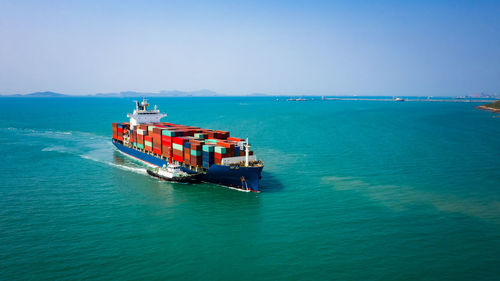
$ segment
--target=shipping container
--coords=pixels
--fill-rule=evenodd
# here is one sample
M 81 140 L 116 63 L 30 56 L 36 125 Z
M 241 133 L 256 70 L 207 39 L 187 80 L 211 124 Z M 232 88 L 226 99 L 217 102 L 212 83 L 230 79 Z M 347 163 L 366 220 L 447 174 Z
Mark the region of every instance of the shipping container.
M 225 154 L 226 152 L 226 148 L 224 147 L 219 146 L 215 146 L 214 151 L 216 152 L 214 153 Z
M 212 145 L 203 145 L 202 147 L 202 151 L 205 152 L 214 152 L 214 146 Z
M 189 165 L 191 164 L 190 161 L 190 150 L 189 148 L 185 148 L 184 151 L 184 163 Z
M 174 154 L 172 158 L 174 161 L 177 161 L 182 163 L 183 161 L 183 156 L 181 156 Z
M 183 151 L 184 149 L 185 148 L 181 145 L 176 143 L 175 142 L 172 146 L 174 150 L 176 150 Z

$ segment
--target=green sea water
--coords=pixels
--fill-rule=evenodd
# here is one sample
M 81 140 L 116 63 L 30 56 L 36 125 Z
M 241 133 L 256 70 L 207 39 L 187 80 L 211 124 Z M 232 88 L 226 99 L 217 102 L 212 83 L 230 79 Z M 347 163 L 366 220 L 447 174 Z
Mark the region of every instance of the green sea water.
M 111 122 L 126 121 L 126 113 L 133 110 L 132 99 L 110 98 L 2 98 L 0 117 L 0 280 L 386 280 L 498 280 L 500 274 L 500 120 L 494 113 L 477 110 L 474 103 L 351 101 L 278 102 L 273 98 L 158 98 L 149 100 L 169 115 L 164 121 L 230 131 L 233 136 L 249 138 L 255 152 L 265 163 L 261 193 L 245 193 L 208 184 L 189 185 L 160 182 L 146 175 L 143 165 L 120 154 L 111 145 Z

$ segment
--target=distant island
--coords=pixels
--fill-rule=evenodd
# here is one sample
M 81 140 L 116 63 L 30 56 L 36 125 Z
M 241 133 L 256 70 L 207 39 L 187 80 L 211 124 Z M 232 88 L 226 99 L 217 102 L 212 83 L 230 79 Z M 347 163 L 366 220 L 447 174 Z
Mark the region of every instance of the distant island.
M 66 97 L 69 95 L 66 95 L 49 91 L 44 91 L 46 92 L 37 92 L 26 94 L 22 94 L 8 95 L 8 97 Z
M 487 104 L 476 107 L 479 109 L 487 110 L 495 112 L 500 113 L 500 100 Z

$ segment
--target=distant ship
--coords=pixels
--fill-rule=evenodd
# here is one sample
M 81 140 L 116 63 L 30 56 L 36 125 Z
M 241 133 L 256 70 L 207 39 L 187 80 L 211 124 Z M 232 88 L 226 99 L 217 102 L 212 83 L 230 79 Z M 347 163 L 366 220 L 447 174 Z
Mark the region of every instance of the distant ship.
M 307 101 L 307 99 L 301 98 L 289 98 L 291 99 L 287 99 L 287 101 Z
M 191 174 L 197 174 L 196 178 L 202 181 L 218 184 L 242 191 L 249 192 L 259 192 L 261 175 L 263 168 L 263 162 L 256 157 L 251 150 L 247 139 L 230 137 L 229 132 L 205 129 L 189 126 L 174 124 L 160 121 L 166 114 L 160 113 L 156 106 L 152 110 L 148 109 L 149 104 L 145 98 L 141 103 L 136 102 L 136 107 L 132 114 L 128 114 L 129 122 L 112 124 L 113 134 L 112 141 L 118 150 L 127 155 L 145 162 L 150 165 L 158 167 L 168 166 L 172 163 L 180 166 L 181 171 Z
M 397 102 L 404 102 L 405 100 L 405 99 L 397 97 L 396 96 L 393 100 Z

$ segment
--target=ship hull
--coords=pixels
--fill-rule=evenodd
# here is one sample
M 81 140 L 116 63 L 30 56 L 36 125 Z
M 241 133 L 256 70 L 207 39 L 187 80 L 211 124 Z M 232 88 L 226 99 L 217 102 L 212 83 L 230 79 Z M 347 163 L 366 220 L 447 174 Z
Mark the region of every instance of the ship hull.
M 200 180 L 203 181 L 222 185 L 243 191 L 259 192 L 261 174 L 263 167 L 240 167 L 226 166 L 213 164 L 207 171 L 200 176 Z M 113 143 L 118 150 L 125 154 L 154 166 L 161 167 L 169 164 L 168 161 L 159 158 L 129 147 L 123 145 L 117 141 L 113 141 Z M 189 169 L 190 168 L 183 167 L 184 170 L 189 173 L 194 173 L 196 172 Z

